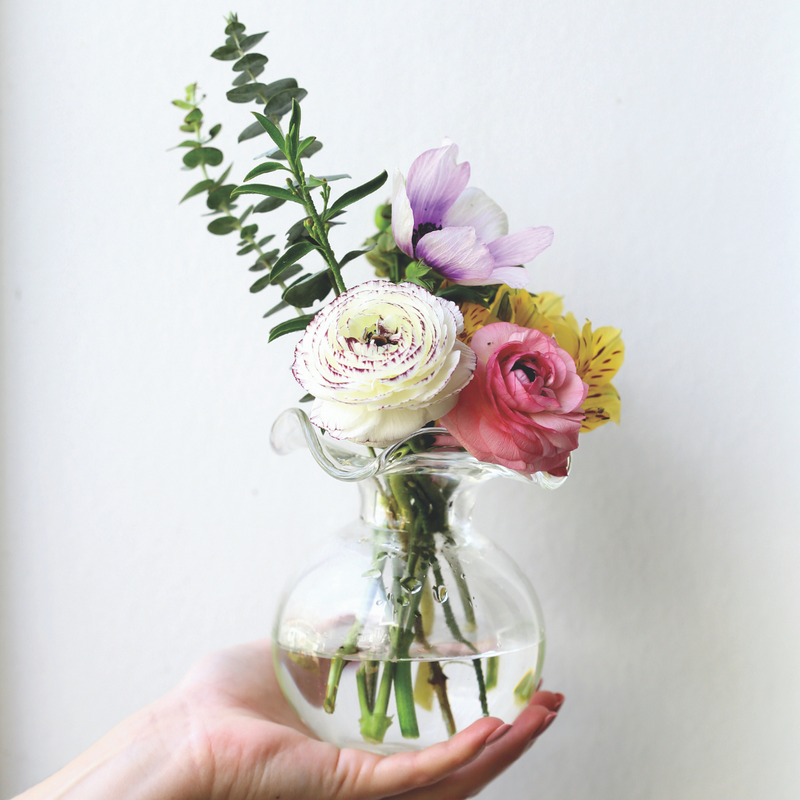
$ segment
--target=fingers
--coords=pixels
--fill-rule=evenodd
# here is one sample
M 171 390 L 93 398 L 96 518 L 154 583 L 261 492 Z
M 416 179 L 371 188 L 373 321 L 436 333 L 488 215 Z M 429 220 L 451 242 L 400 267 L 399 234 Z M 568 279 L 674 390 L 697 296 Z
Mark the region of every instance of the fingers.
M 362 800 L 393 796 L 429 785 L 438 783 L 479 756 L 494 732 L 504 724 L 496 718 L 486 718 L 477 721 L 448 741 L 437 744 L 421 751 L 401 753 L 386 757 L 379 756 L 352 749 L 341 751 L 337 771 L 341 770 L 340 796 Z
M 528 706 L 511 726 L 500 726 L 496 732 L 499 736 L 492 742 L 470 763 L 454 772 L 436 784 L 412 791 L 398 797 L 394 800 L 457 800 L 474 795 L 516 761 L 530 746 L 556 720 L 558 710 L 564 702 L 564 696 L 547 692 L 536 692 Z

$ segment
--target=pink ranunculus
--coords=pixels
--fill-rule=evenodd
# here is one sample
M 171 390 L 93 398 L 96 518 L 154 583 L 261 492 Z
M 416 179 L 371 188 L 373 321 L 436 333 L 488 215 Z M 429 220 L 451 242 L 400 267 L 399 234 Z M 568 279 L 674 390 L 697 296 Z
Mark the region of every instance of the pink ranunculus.
M 577 448 L 579 431 L 584 415 L 581 409 L 589 388 L 576 373 L 576 367 L 570 355 L 542 332 L 508 323 L 500 322 L 480 328 L 470 343 L 479 360 L 473 379 L 460 393 L 457 405 L 440 421 L 466 450 L 480 460 L 498 464 L 526 473 L 545 471 L 555 475 L 565 475 L 568 455 Z

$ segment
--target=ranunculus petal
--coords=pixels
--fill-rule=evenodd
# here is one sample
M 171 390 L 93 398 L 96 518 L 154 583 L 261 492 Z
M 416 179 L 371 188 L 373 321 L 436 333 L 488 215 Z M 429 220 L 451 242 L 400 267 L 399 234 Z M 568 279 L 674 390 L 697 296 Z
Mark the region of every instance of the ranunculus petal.
M 407 255 L 414 258 L 412 239 L 414 224 L 414 218 L 410 202 L 407 195 L 404 177 L 398 168 L 394 173 L 392 199 L 392 233 L 397 246 Z
M 466 187 L 470 177 L 470 167 L 468 162 L 456 164 L 458 148 L 454 143 L 447 146 L 426 151 L 417 158 L 410 167 L 406 184 L 406 190 L 414 215 L 414 227 L 427 223 L 432 223 L 437 226 L 441 224 L 444 214 L 453 204 Z
M 546 226 L 527 228 L 510 235 L 504 236 L 490 243 L 489 247 L 495 262 L 495 267 L 505 267 L 526 264 L 551 245 L 553 238 L 553 229 Z
M 478 239 L 473 228 L 469 227 L 461 228 L 452 227 L 429 233 L 419 240 L 416 247 L 416 256 L 445 277 L 460 284 L 466 280 L 484 282 L 492 272 L 494 261 L 487 245 Z
M 454 203 L 444 215 L 442 222 L 444 227 L 474 227 L 478 239 L 488 243 L 508 234 L 508 221 L 507 216 L 498 205 L 481 190 L 477 188 L 471 187 L 464 190 Z

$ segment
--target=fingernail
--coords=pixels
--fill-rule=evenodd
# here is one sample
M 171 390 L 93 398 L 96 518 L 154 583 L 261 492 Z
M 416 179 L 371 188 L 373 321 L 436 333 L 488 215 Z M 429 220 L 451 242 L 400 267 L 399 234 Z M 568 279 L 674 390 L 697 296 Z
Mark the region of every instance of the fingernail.
M 486 746 L 490 745 L 494 743 L 503 737 L 512 727 L 510 724 L 503 724 L 492 732 L 492 734 L 486 739 L 485 744 Z
M 565 700 L 565 696 L 560 693 L 556 693 L 555 698 L 556 696 L 556 701 L 554 705 L 554 712 L 558 712 L 562 706 Z
M 537 685 L 536 691 L 538 692 L 541 688 L 543 684 L 543 676 L 539 681 Z
M 555 712 L 551 712 L 545 719 L 542 725 L 534 735 L 537 737 L 544 733 L 550 726 L 557 717 L 559 715 Z

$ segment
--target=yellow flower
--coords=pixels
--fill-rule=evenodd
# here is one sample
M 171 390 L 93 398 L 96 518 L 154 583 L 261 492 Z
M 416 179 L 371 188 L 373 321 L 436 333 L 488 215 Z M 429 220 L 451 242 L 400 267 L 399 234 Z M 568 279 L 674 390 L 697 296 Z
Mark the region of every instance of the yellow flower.
M 562 297 L 547 291 L 535 296 L 522 289 L 513 289 L 502 285 L 489 309 L 466 301 L 461 306 L 465 328 L 459 338 L 468 345 L 476 331 L 488 324 L 503 321 L 538 330 L 555 338 L 559 346 L 568 352 L 575 362 L 577 373 L 590 388 L 582 409 L 586 416 L 581 428 L 582 432 L 590 431 L 610 420 L 620 423 L 620 396 L 611 381 L 624 360 L 624 347 L 620 330 L 612 327 L 602 327 L 593 332 L 588 319 L 581 330 L 572 312 L 564 315 Z

